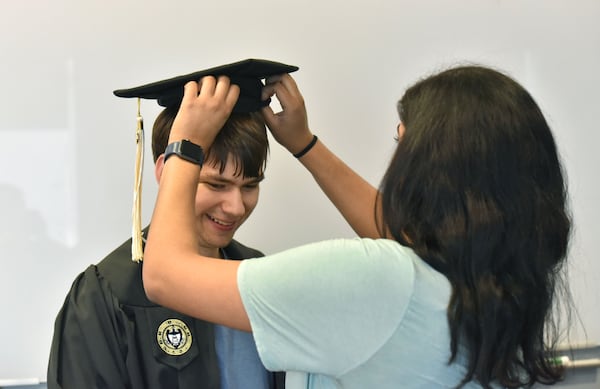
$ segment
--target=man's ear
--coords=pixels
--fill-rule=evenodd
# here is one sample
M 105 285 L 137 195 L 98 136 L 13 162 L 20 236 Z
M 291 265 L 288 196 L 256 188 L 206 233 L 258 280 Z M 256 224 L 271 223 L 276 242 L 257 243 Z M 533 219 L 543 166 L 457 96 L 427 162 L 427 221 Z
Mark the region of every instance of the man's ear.
M 400 122 L 397 127 L 397 136 L 398 140 L 401 140 L 404 135 L 406 129 L 403 123 L 401 122 Z
M 164 161 L 165 163 L 164 157 L 164 153 L 158 157 L 158 158 L 155 163 L 155 177 L 156 181 L 160 184 L 160 177 L 161 177 L 164 166 Z

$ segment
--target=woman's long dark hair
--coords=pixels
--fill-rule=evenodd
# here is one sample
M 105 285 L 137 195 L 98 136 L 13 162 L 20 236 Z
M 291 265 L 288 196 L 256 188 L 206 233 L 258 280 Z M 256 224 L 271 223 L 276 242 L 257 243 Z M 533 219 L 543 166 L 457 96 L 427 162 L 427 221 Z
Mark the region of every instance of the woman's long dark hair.
M 561 378 L 562 370 L 548 361 L 548 351 L 555 346 L 558 334 L 553 315 L 555 295 L 563 283 L 562 268 L 567 254 L 571 225 L 567 204 L 566 185 L 553 136 L 538 106 L 526 90 L 508 76 L 488 68 L 477 66 L 463 66 L 444 71 L 421 81 L 408 89 L 398 105 L 400 118 L 406 129 L 381 184 L 382 225 L 397 241 L 412 248 L 425 262 L 448 277 L 453 289 L 448 308 L 448 320 L 451 333 L 451 363 L 461 347 L 468 352 L 468 370 L 463 383 L 474 379 L 488 389 L 493 381 L 507 387 L 529 386 L 536 382 L 553 383 Z

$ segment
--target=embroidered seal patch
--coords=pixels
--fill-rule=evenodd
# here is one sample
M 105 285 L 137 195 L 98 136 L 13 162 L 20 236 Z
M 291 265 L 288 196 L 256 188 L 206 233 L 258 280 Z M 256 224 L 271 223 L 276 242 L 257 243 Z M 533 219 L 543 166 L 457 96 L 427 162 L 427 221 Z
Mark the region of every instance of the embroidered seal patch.
M 192 342 L 192 334 L 188 327 L 183 321 L 174 318 L 165 320 L 159 327 L 157 331 L 157 341 L 161 349 L 167 354 L 175 356 L 184 354 L 190 349 Z

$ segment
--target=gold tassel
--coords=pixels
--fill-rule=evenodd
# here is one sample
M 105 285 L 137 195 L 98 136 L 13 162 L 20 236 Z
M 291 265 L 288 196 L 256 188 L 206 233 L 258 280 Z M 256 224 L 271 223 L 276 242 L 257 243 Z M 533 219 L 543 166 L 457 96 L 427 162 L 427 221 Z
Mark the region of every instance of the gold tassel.
M 138 97 L 137 127 L 136 132 L 136 151 L 135 174 L 135 178 L 133 198 L 133 203 L 132 216 L 133 220 L 132 227 L 132 260 L 135 262 L 141 262 L 143 259 L 143 242 L 141 221 L 142 211 L 141 207 L 142 203 L 142 181 L 143 171 L 144 149 L 144 142 L 143 119 L 140 113 L 140 109 L 141 99 Z

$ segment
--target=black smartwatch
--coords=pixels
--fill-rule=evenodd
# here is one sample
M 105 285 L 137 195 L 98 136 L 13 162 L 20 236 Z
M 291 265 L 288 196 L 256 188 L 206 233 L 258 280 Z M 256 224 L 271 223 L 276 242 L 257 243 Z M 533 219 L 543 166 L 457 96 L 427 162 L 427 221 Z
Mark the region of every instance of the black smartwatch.
M 186 139 L 171 143 L 168 145 L 165 151 L 164 161 L 166 162 L 168 158 L 172 155 L 176 155 L 181 158 L 192 163 L 202 166 L 204 159 L 204 153 L 201 146 L 197 145 Z

